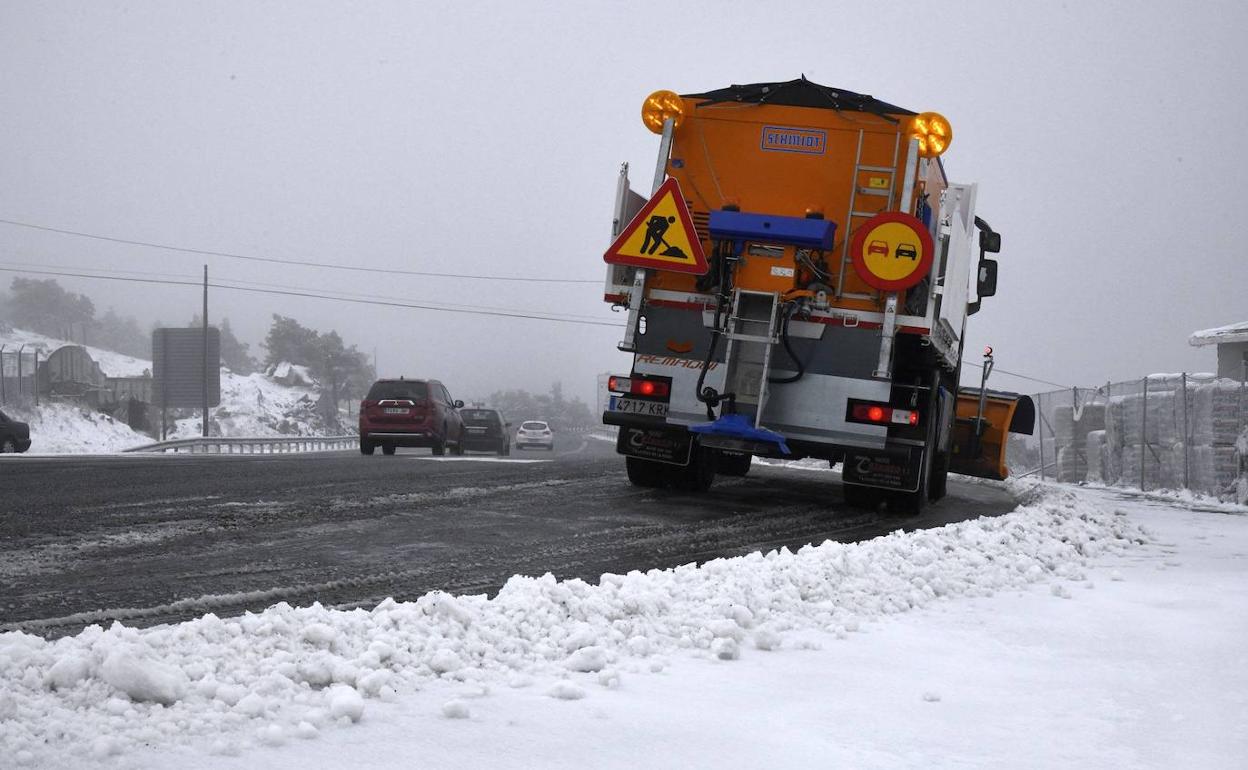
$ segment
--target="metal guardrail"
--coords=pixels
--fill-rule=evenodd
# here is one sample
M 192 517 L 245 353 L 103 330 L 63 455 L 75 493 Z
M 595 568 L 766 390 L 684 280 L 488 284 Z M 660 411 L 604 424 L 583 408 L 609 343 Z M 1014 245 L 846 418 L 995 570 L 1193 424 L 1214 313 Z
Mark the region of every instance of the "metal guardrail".
M 131 453 L 242 454 L 279 454 L 344 450 L 358 448 L 359 436 L 312 437 L 200 437 L 160 442 L 124 450 Z

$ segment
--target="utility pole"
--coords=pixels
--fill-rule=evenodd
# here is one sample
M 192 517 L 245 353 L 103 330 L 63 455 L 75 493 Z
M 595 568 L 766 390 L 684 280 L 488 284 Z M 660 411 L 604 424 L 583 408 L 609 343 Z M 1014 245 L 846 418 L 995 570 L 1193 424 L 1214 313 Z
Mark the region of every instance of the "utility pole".
M 208 267 L 205 263 L 203 273 L 203 304 L 202 327 L 202 404 L 203 408 L 202 427 L 202 436 L 206 438 L 209 434 L 209 348 L 208 315 Z

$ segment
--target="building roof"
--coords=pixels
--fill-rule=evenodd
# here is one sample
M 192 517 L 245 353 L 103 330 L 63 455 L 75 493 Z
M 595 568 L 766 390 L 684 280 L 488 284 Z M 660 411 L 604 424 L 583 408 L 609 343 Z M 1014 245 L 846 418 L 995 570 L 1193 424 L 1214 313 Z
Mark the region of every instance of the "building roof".
M 1194 346 L 1203 346 L 1215 344 L 1239 342 L 1248 342 L 1248 320 L 1234 324 L 1198 331 L 1192 334 L 1188 342 Z
M 706 99 L 706 104 L 725 103 L 752 103 L 866 112 L 882 116 L 898 115 L 905 116 L 917 114 L 909 110 L 878 100 L 871 96 L 815 83 L 802 77 L 790 81 L 736 85 L 696 94 L 685 94 L 685 98 Z

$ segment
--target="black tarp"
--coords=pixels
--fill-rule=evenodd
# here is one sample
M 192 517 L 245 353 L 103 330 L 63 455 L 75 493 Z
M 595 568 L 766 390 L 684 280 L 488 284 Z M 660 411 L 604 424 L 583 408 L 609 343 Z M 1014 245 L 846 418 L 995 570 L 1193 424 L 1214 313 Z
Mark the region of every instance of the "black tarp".
M 719 103 L 752 103 L 866 112 L 882 116 L 891 115 L 903 116 L 917 114 L 909 110 L 878 100 L 873 97 L 842 89 L 821 85 L 808 80 L 804 76 L 791 81 L 737 85 L 696 94 L 683 94 L 685 98 L 706 99 L 702 106 Z

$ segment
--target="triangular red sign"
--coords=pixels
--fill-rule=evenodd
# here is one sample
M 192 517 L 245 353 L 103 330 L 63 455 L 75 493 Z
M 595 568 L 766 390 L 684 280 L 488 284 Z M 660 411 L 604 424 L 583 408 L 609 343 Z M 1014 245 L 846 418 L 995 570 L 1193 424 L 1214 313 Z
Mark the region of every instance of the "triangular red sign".
M 674 177 L 666 180 L 632 220 L 621 232 L 603 256 L 607 263 L 627 265 L 644 268 L 703 275 L 709 270 L 706 257 L 678 182 Z

